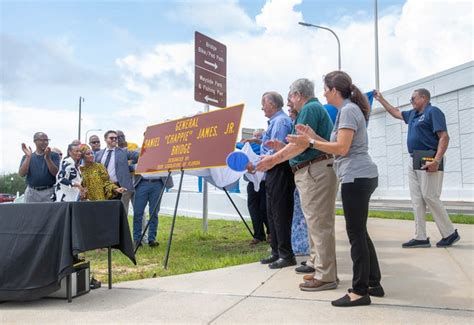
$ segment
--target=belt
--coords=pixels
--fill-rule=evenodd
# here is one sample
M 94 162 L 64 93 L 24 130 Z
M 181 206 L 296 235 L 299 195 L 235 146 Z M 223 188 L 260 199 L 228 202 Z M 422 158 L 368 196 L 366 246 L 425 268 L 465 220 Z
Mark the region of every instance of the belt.
M 310 165 L 324 160 L 333 158 L 333 155 L 329 154 L 322 154 L 311 160 L 303 162 L 291 167 L 292 172 L 295 173 L 300 169 L 301 169 Z
M 43 186 L 35 186 L 37 187 L 29 185 L 27 185 L 31 188 L 35 190 L 40 191 L 48 189 L 53 187 L 55 185 Z
M 150 182 L 158 182 L 162 180 L 160 179 L 148 179 L 142 178 L 143 181 Z

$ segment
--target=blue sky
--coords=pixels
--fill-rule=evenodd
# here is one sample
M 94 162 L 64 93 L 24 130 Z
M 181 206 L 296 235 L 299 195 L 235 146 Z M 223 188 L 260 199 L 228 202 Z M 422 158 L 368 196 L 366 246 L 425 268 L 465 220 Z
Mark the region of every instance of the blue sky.
M 61 107 L 67 99 L 77 97 L 82 91 L 84 98 L 91 89 L 115 87 L 119 77 L 115 60 L 128 54 L 146 52 L 158 42 L 163 44 L 190 41 L 197 30 L 216 38 L 231 31 L 238 31 L 240 26 L 231 22 L 225 24 L 219 23 L 213 26 L 214 15 L 220 15 L 214 8 L 217 1 L 23 1 L 2 1 L 2 33 L 8 40 L 2 52 L 6 57 L 7 83 L 12 81 L 12 91 L 3 94 L 6 99 L 13 98 L 23 104 L 34 105 L 40 103 Z M 373 0 L 320 1 L 312 0 L 294 6 L 303 13 L 304 20 L 315 24 L 326 25 L 347 15 L 357 15 L 365 18 L 373 16 Z M 260 0 L 234 2 L 251 18 L 259 14 L 266 1 Z M 391 10 L 400 10 L 404 1 L 387 0 L 379 2 L 380 11 Z M 189 13 L 204 7 L 210 14 L 211 18 L 190 18 Z M 24 73 L 23 68 L 37 74 L 23 79 L 25 84 L 17 86 L 16 82 Z M 95 93 L 94 97 L 100 98 L 103 105 L 108 105 L 108 93 Z M 52 84 L 60 91 L 52 96 L 45 95 Z M 260 34 L 263 28 L 256 28 L 248 31 L 252 34 Z M 30 85 L 27 81 L 33 81 L 34 87 Z M 60 54 L 71 54 L 65 58 Z M 10 71 L 18 68 L 17 73 Z
M 1 145 L 0 172 L 16 170 L 21 154 L 21 141 L 33 145 L 31 138 L 34 131 L 45 130 L 53 140 L 51 145 L 63 148 L 77 136 L 77 109 L 79 96 L 86 98 L 83 105 L 82 138 L 88 129 L 123 129 L 130 140 L 140 143 L 146 126 L 197 112 L 202 109 L 202 104 L 193 101 L 193 37 L 196 30 L 228 45 L 228 104 L 244 102 L 246 106 L 243 123 L 247 127 L 265 127 L 265 119 L 260 110 L 260 95 L 267 90 L 278 90 L 285 96 L 289 85 L 296 78 L 307 77 L 316 81 L 317 94 L 321 94 L 321 76 L 337 67 L 335 39 L 327 31 L 307 29 L 296 24 L 300 20 L 333 28 L 341 38 L 343 70 L 347 70 L 364 90 L 374 87 L 373 48 L 373 0 L 318 1 L 314 0 L 201 1 L 0 1 L 1 17 L 0 42 Z M 381 90 L 387 89 L 472 60 L 472 3 L 468 1 L 413 1 L 379 0 Z

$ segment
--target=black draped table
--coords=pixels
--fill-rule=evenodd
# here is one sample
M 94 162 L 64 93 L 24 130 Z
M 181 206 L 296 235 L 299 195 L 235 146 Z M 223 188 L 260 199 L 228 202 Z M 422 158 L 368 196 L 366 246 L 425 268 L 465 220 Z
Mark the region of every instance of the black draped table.
M 109 288 L 111 288 L 111 255 L 110 248 L 117 248 L 136 265 L 134 250 L 127 218 L 121 201 L 87 201 L 83 202 L 0 204 L 0 301 L 25 300 L 32 300 L 46 296 L 59 289 L 60 280 L 71 272 L 73 264 L 73 255 L 90 250 L 100 248 L 109 248 Z

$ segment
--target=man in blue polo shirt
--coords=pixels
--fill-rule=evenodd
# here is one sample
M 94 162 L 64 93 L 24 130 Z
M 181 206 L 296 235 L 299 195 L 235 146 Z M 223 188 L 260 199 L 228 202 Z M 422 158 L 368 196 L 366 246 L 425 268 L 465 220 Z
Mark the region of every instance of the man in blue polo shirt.
M 26 176 L 26 181 L 27 187 L 25 191 L 24 201 L 25 203 L 34 202 L 46 202 L 51 201 L 51 196 L 54 192 L 54 185 L 56 181 L 56 175 L 58 171 L 60 160 L 58 153 L 52 152 L 49 146 L 49 138 L 45 133 L 41 132 L 35 133 L 33 138 L 36 148 L 37 149 L 33 152 L 31 147 L 27 147 L 25 143 L 22 143 L 22 150 L 25 154 L 22 158 L 19 170 L 19 175 L 22 177 Z
M 442 236 L 441 240 L 437 243 L 437 247 L 449 247 L 460 239 L 458 232 L 454 228 L 440 198 L 444 173 L 438 169 L 449 144 L 449 138 L 444 114 L 439 108 L 431 105 L 430 100 L 430 92 L 426 89 L 422 88 L 414 91 L 410 100 L 413 109 L 401 112 L 398 108 L 393 107 L 378 91 L 374 91 L 374 96 L 393 117 L 404 121 L 408 125 L 407 148 L 412 157 L 414 150 L 429 150 L 436 151 L 434 161 L 426 163 L 423 170 L 416 170 L 410 165 L 408 173 L 410 193 L 415 216 L 416 230 L 414 239 L 402 244 L 402 248 L 430 247 L 431 245 L 426 233 L 426 223 L 425 219 L 426 205 L 430 208 L 435 222 Z

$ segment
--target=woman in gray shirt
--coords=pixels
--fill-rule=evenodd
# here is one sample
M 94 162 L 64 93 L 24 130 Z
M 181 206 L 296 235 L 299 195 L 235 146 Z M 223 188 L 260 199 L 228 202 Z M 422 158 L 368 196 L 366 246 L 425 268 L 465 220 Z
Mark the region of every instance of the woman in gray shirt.
M 378 174 L 377 167 L 371 159 L 368 153 L 368 139 L 366 127 L 370 112 L 370 107 L 366 96 L 355 86 L 347 73 L 340 71 L 334 71 L 324 76 L 324 95 L 329 103 L 338 108 L 338 113 L 331 136 L 330 143 L 318 136 L 309 126 L 297 125 L 298 135 L 289 137 L 289 141 L 299 146 L 308 146 L 335 155 L 334 166 L 338 179 L 341 183 L 341 194 L 346 224 L 346 228 L 351 246 L 351 256 L 353 263 L 353 274 L 352 287 L 345 296 L 332 302 L 332 306 L 345 307 L 368 305 L 372 302 L 369 295 L 381 297 L 385 294 L 380 284 L 381 274 L 374 246 L 367 231 L 367 222 L 369 202 L 371 195 L 378 185 Z

